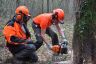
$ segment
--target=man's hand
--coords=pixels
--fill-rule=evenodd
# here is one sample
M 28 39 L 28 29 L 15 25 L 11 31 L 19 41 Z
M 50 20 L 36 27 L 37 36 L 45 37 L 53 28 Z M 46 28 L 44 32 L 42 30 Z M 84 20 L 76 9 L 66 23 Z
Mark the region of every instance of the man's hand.
M 68 43 L 67 39 L 63 39 L 63 42 L 61 42 L 65 44 L 68 45 Z
M 26 42 L 26 44 L 32 44 L 33 43 L 32 39 L 28 39 L 24 42 Z
M 28 46 L 28 47 L 33 49 L 34 52 L 36 49 L 36 47 L 33 42 L 32 39 L 27 39 L 26 42 L 26 44 L 24 45 Z
M 68 49 L 67 44 L 68 46 L 68 42 L 65 38 L 61 44 L 61 54 L 67 54 L 68 53 Z

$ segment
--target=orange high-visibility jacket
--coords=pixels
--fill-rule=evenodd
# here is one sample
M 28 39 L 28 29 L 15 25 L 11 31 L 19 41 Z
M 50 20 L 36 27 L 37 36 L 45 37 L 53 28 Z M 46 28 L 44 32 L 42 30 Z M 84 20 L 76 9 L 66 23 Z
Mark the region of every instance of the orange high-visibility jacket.
M 8 44 L 13 44 L 12 42 L 11 42 L 10 38 L 11 36 L 15 36 L 22 39 L 26 39 L 26 35 L 22 29 L 21 28 L 20 24 L 16 22 L 14 22 L 14 26 L 8 25 L 5 26 L 3 31 L 4 37 L 5 35 L 6 42 L 10 43 Z M 15 42 L 14 44 L 16 44 L 18 43 Z
M 40 25 L 41 29 L 45 29 L 51 25 L 52 19 L 52 13 L 43 13 L 45 14 L 41 14 L 37 16 L 34 18 L 33 17 L 33 22 L 35 22 L 35 23 Z

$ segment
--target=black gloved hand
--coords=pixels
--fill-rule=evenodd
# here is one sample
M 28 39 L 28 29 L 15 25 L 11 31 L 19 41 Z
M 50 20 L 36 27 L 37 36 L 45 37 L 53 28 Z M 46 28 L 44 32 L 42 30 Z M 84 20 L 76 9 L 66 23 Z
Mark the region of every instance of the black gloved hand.
M 26 43 L 25 45 L 29 47 L 28 49 L 33 49 L 35 52 L 36 48 L 32 40 L 33 39 L 28 39 L 27 38 Z
M 67 54 L 68 52 L 68 47 L 67 49 L 68 41 L 66 39 L 62 41 L 64 42 L 61 43 L 61 54 Z
M 33 43 L 32 39 L 27 39 L 26 42 L 28 44 L 32 44 Z
M 61 43 L 62 46 L 63 44 L 63 47 L 67 47 L 68 43 L 68 42 L 65 38 Z

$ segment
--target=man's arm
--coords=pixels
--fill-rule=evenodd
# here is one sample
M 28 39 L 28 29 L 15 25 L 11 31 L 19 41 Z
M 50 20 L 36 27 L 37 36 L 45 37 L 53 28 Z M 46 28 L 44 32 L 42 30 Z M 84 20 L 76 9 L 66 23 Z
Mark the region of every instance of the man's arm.
M 41 29 L 41 36 L 43 40 L 49 49 L 51 49 L 51 48 L 48 42 L 47 41 L 46 37 L 45 36 L 46 29 Z
M 58 24 L 56 24 L 56 27 L 59 33 L 63 39 L 66 39 L 65 36 L 64 32 L 63 32 Z
M 11 36 L 10 41 L 11 39 L 11 42 L 19 44 L 25 44 L 23 43 L 28 44 L 32 44 L 33 43 L 32 39 L 28 38 L 30 39 L 25 39 L 19 38 L 15 36 Z
M 11 36 L 10 38 L 11 42 L 22 43 L 26 42 L 26 39 L 22 39 L 15 36 Z

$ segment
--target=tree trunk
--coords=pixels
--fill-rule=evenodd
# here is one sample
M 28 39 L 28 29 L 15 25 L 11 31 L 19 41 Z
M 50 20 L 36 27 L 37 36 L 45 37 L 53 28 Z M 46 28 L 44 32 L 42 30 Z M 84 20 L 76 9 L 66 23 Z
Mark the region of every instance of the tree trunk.
M 18 0 L 16 0 L 16 6 L 17 8 L 20 4 L 20 1 Z
M 73 48 L 74 54 L 73 52 L 74 56 L 73 59 L 74 63 L 72 64 L 87 64 L 91 63 L 96 64 L 96 36 L 95 38 L 96 34 L 96 24 L 95 19 L 96 21 L 95 17 L 96 19 L 96 13 L 94 9 L 96 9 L 95 7 L 96 3 L 96 1 L 94 0 L 77 0 L 77 5 L 78 5 L 80 6 L 76 6 L 80 8 L 76 10 L 76 23 L 74 27 L 74 31 L 73 44 Z

